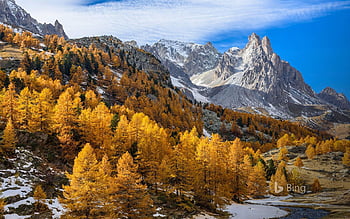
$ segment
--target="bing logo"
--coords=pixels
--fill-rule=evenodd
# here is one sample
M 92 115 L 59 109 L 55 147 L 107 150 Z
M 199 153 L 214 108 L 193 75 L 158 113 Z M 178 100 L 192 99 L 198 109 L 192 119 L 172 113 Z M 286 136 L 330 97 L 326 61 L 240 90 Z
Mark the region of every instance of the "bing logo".
M 306 186 L 301 186 L 297 185 L 287 184 L 286 188 L 287 192 L 293 192 L 303 194 L 307 193 L 306 192 Z M 284 187 L 283 186 L 279 186 L 277 182 L 275 182 L 274 187 L 274 193 L 277 194 L 278 194 L 284 191 Z

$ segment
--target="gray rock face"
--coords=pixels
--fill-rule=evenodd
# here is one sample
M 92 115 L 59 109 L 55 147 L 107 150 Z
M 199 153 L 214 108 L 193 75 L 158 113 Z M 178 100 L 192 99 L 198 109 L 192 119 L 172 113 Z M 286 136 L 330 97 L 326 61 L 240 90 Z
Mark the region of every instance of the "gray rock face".
M 170 72 L 175 72 L 176 75 L 180 75 L 184 73 L 190 76 L 209 70 L 215 67 L 217 64 L 221 55 L 213 46 L 210 42 L 204 45 L 201 45 L 193 43 L 185 43 L 177 41 L 165 40 L 161 40 L 153 45 L 146 45 L 141 48 L 153 54 L 168 68 Z
M 242 49 L 233 47 L 221 55 L 210 43 L 204 45 L 200 45 L 192 43 L 184 43 L 176 41 L 162 40 L 151 46 L 147 45 L 141 48 L 153 54 L 167 67 L 171 74 L 174 85 L 186 90 L 186 94 L 191 98 L 195 98 L 199 101 L 213 103 L 230 108 L 240 108 L 244 107 L 259 108 L 264 108 L 271 115 L 283 118 L 289 119 L 297 117 L 310 117 L 319 116 L 328 111 L 337 111 L 332 105 L 343 108 L 347 105 L 344 99 L 341 95 L 336 95 L 338 99 L 336 103 L 316 95 L 309 85 L 305 83 L 300 72 L 293 67 L 287 62 L 282 60 L 273 50 L 269 39 L 266 37 L 261 38 L 257 35 L 253 33 L 248 39 L 247 45 Z M 337 98 L 327 94 L 332 100 Z M 350 121 L 350 118 L 345 119 Z
M 340 93 L 338 93 L 333 89 L 329 87 L 327 87 L 321 91 L 317 96 L 323 100 L 333 105 L 342 109 L 349 110 L 350 110 L 350 103 L 349 101 L 344 94 Z
M 56 34 L 61 37 L 68 39 L 68 37 L 65 33 L 62 25 L 56 20 L 54 25 L 50 24 L 45 24 L 47 23 L 42 24 L 30 16 L 26 11 L 16 4 L 15 0 L 0 0 L 0 22 L 10 25 L 16 28 L 21 28 L 36 34 L 42 35 L 42 36 L 50 34 Z

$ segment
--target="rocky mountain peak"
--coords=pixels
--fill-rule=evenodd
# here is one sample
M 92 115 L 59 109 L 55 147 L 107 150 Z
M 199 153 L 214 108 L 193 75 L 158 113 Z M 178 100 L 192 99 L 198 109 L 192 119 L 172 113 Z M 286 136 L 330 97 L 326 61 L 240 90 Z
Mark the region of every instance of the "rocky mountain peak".
M 262 40 L 262 47 L 265 53 L 266 54 L 270 55 L 270 54 L 274 53 L 273 52 L 269 38 L 266 36 L 264 36 Z
M 334 96 L 339 95 L 334 89 L 330 87 L 327 87 L 323 89 L 320 93 L 320 94 L 324 94 L 333 95 Z
M 317 96 L 323 100 L 339 108 L 344 109 L 350 110 L 350 103 L 346 96 L 344 94 L 336 92 L 333 88 L 329 87 L 327 87 L 321 91 Z
M 54 25 L 50 24 L 45 24 L 47 23 L 42 24 L 33 18 L 22 8 L 13 0 L 0 0 L 0 22 L 11 26 L 15 28 L 20 28 L 27 31 L 44 36 L 48 34 L 55 34 L 61 37 L 68 38 L 64 31 L 63 27 L 56 19 Z
M 248 42 L 249 40 L 248 44 L 251 43 L 255 43 L 260 44 L 261 40 L 260 42 L 260 38 L 256 33 L 252 33 L 248 38 Z

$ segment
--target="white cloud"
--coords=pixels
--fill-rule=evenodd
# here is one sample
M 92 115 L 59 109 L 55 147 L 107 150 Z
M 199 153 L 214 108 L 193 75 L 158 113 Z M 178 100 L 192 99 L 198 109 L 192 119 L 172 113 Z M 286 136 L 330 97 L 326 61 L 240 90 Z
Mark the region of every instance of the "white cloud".
M 69 37 L 74 38 L 85 36 L 108 35 L 113 35 L 123 40 L 135 40 L 142 44 L 156 41 L 162 38 L 199 42 L 210 40 L 209 37 L 227 31 L 237 31 L 256 30 L 286 23 L 298 22 L 322 16 L 333 11 L 349 8 L 350 1 L 303 0 L 244 0 L 180 0 L 176 1 L 164 0 L 127 0 L 115 2 L 111 2 L 89 6 L 84 6 L 84 1 L 62 0 L 16 0 L 19 4 L 41 22 L 53 22 L 56 18 L 62 23 Z

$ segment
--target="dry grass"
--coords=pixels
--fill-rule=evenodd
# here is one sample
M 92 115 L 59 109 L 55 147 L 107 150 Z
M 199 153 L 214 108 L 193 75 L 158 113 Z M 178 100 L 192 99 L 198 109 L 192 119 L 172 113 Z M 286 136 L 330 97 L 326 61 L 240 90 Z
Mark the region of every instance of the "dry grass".
M 330 129 L 329 133 L 330 132 L 333 135 L 340 139 L 343 139 L 349 136 L 350 136 L 350 124 L 334 124 L 334 127 Z
M 18 60 L 23 58 L 23 54 L 21 50 L 20 49 L 9 44 L 5 44 L 0 46 L 0 57 L 2 57 L 4 59 L 14 59 Z
M 326 155 L 320 155 L 311 160 L 307 159 L 303 159 L 304 167 L 300 168 L 301 177 L 305 180 L 305 185 L 311 185 L 314 179 L 318 178 L 323 190 L 318 193 L 307 194 L 290 199 L 289 201 L 304 203 L 319 203 L 324 205 L 319 208 L 332 212 L 325 218 L 350 218 L 350 168 L 343 165 L 341 161 L 341 156 L 337 155 L 337 153 L 333 153 Z M 287 169 L 295 168 L 291 164 L 296 160 L 294 159 L 290 161 Z

